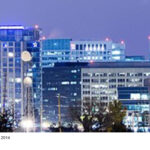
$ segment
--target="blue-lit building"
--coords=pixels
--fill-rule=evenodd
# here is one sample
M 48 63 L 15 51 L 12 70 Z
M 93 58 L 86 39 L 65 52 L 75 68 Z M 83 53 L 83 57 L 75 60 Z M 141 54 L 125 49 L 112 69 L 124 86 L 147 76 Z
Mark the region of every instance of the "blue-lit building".
M 126 116 L 124 120 L 124 124 L 129 128 L 130 128 L 134 131 L 140 131 L 145 132 L 143 131 L 148 131 L 149 123 L 150 123 L 149 121 L 150 103 L 150 95 L 148 87 L 119 87 L 118 90 L 118 98 L 121 102 L 123 106 L 124 109 L 125 107 L 127 111 Z
M 27 113 L 31 113 L 31 115 L 37 124 L 39 125 L 40 121 L 40 115 L 41 93 L 41 75 L 40 52 L 40 44 L 39 40 L 40 36 L 40 29 L 34 28 L 26 28 L 23 26 L 12 25 L 14 26 L 0 26 L 0 109 L 2 113 L 6 110 L 11 110 L 14 115 L 16 122 L 16 126 L 20 125 L 19 123 L 26 117 Z M 29 84 L 31 82 L 32 86 L 28 89 L 25 84 Z M 30 106 L 30 111 L 29 109 Z
M 81 41 L 83 40 L 78 41 L 74 41 L 70 39 L 48 39 L 42 41 L 42 66 L 45 67 L 49 67 L 53 66 L 53 63 L 58 62 L 95 62 L 114 61 L 124 61 L 125 59 L 125 44 L 123 41 L 120 43 L 114 43 L 114 42 L 110 40 L 102 41 Z
M 71 39 L 47 39 L 49 40 L 44 40 L 40 43 L 42 43 L 42 66 L 45 67 L 49 67 L 53 66 L 53 63 L 58 62 L 69 62 L 70 60 L 70 43 Z
M 125 56 L 125 60 L 128 61 L 144 61 L 145 59 L 145 57 L 143 56 Z
M 150 98 L 148 87 L 118 87 L 118 99 L 121 100 L 142 100 L 140 99 L 145 100 L 149 100 Z
M 70 108 L 73 107 L 80 108 L 78 109 L 80 112 L 81 108 L 81 68 L 88 65 L 86 64 L 88 63 L 55 63 L 54 67 L 48 68 L 43 68 L 43 73 L 42 77 L 43 81 L 43 93 L 42 91 L 43 99 L 43 120 L 41 121 L 46 122 L 57 123 L 58 121 L 58 99 L 57 95 L 60 94 L 61 110 L 62 123 L 72 121 L 72 119 L 70 115 Z

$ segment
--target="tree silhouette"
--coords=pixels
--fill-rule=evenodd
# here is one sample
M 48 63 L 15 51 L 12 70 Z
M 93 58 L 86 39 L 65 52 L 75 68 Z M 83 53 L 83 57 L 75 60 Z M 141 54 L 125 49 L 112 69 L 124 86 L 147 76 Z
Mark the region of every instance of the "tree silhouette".
M 9 111 L 5 111 L 5 112 L 0 114 L 0 132 L 13 132 L 13 129 L 14 121 L 12 113 Z
M 102 102 L 97 104 L 95 103 L 90 104 L 86 103 L 84 106 L 85 111 L 86 110 L 82 116 L 77 112 L 75 108 L 70 108 L 70 113 L 73 119 L 73 120 L 78 121 L 82 124 L 84 128 L 84 132 L 129 132 L 129 131 L 123 123 L 123 120 L 126 115 L 126 109 L 123 109 L 122 104 L 120 101 L 114 100 L 107 105 L 109 106 L 105 106 Z M 94 125 L 96 124 L 98 125 L 96 129 L 93 129 L 93 125 Z

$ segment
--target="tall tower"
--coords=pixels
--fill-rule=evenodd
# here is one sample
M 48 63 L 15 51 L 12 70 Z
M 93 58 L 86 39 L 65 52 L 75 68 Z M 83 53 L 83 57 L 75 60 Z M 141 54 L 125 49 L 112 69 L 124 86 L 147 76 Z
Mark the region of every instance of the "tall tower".
M 17 128 L 20 124 L 20 122 L 25 114 L 25 107 L 27 106 L 27 102 L 31 101 L 30 102 L 29 106 L 32 106 L 32 110 L 35 115 L 35 119 L 37 124 L 39 125 L 40 112 L 41 90 L 41 71 L 40 66 L 41 68 L 40 61 L 40 45 L 39 41 L 40 35 L 40 29 L 36 27 L 37 28 L 26 28 L 23 26 L 14 25 L 12 26 L 0 26 L 0 109 L 2 113 L 5 110 L 11 110 L 13 113 L 15 121 L 15 127 Z M 21 57 L 25 50 L 27 52 L 31 55 L 32 59 L 29 63 L 27 63 L 21 59 Z M 32 79 L 32 88 L 30 87 L 27 88 L 26 84 L 24 84 L 24 79 L 28 77 Z M 29 92 L 24 92 L 27 91 Z

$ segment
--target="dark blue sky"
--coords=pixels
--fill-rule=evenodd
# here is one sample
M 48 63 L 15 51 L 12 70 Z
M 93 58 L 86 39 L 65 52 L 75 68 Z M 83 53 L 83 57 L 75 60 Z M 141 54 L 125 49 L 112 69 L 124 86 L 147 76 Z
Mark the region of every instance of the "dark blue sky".
M 6 0 L 2 0 L 0 6 L 0 24 L 19 24 L 26 25 L 30 26 L 35 24 L 39 24 L 42 29 L 43 27 L 44 34 L 50 37 L 64 37 L 76 39 L 93 39 L 102 40 L 108 37 L 115 41 L 125 40 L 126 44 L 126 51 L 128 55 L 148 55 L 148 42 L 147 37 L 150 33 L 150 0 Z

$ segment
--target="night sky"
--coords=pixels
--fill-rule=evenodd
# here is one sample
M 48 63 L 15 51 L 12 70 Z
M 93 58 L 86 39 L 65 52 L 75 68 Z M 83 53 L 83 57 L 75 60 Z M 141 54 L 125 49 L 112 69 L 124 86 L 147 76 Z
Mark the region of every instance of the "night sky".
M 148 43 L 147 36 L 150 35 L 150 0 L 3 0 L 0 4 L 0 24 L 19 24 L 27 26 L 38 24 L 42 28 L 44 33 L 48 37 L 57 38 L 63 38 L 61 37 L 69 38 L 73 38 L 74 40 L 85 39 L 99 40 L 103 40 L 108 37 L 115 41 L 119 41 L 124 40 L 126 44 L 126 55 L 148 55 Z

